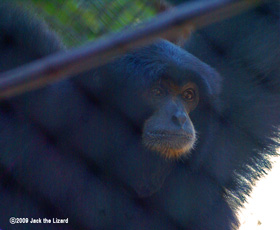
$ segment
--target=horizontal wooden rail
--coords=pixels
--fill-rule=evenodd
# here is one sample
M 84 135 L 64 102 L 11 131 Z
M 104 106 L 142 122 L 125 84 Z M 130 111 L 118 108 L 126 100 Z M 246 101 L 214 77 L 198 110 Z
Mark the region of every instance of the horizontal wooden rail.
M 132 30 L 126 30 L 119 33 L 111 34 L 104 38 L 99 39 L 84 46 L 70 50 L 51 55 L 41 59 L 11 70 L 4 73 L 0 74 L 0 99 L 6 98 L 20 94 L 27 91 L 41 87 L 63 78 L 71 76 L 101 65 L 111 60 L 114 56 L 122 54 L 137 46 L 149 43 L 160 37 L 171 40 L 179 37 L 185 29 L 191 27 L 197 29 L 232 16 L 266 1 L 258 0 L 224 0 L 210 1 L 186 3 L 171 9 L 160 14 L 151 20 L 138 26 Z

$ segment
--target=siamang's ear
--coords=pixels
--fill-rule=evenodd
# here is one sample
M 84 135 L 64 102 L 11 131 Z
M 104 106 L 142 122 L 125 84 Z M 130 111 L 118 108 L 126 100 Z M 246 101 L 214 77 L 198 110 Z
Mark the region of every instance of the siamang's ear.
M 205 95 L 208 100 L 209 105 L 215 109 L 216 111 L 220 111 L 221 107 L 221 102 L 220 97 L 222 89 L 222 79 L 220 75 L 216 70 L 205 64 L 206 66 L 202 74 L 202 81 L 205 88 L 206 92 L 201 92 L 207 94 Z
M 214 97 L 219 97 L 220 93 L 221 95 L 222 87 L 222 79 L 219 73 L 214 69 L 208 66 L 208 75 L 206 79 L 207 83 L 209 87 L 209 93 Z

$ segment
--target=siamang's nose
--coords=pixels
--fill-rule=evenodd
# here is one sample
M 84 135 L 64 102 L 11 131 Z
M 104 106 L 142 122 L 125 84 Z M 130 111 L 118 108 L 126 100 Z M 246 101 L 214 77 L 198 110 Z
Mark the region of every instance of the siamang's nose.
M 185 123 L 187 120 L 187 115 L 183 112 L 178 112 L 172 116 L 172 120 L 174 124 L 179 126 L 182 127 Z

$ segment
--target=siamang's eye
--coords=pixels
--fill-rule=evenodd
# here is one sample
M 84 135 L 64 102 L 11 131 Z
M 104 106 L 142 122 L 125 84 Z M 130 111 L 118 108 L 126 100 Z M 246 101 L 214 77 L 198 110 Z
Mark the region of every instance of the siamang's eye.
M 151 89 L 151 94 L 154 96 L 163 96 L 165 94 L 164 90 L 160 87 L 156 87 Z
M 195 91 L 192 89 L 188 89 L 184 91 L 182 96 L 183 96 L 184 99 L 188 101 L 193 101 L 195 98 Z

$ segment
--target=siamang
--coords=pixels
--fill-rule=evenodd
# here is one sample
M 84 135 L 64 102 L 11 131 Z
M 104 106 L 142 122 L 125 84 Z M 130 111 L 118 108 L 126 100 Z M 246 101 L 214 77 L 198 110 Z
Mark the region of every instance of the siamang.
M 235 210 L 241 205 L 251 188 L 251 183 L 270 167 L 268 156 L 275 154 L 280 120 L 280 96 L 278 90 L 269 90 L 248 74 L 240 74 L 241 69 L 230 69 L 233 73 L 221 77 L 214 69 L 183 49 L 167 41 L 159 40 L 153 44 L 138 48 L 122 56 L 113 58 L 112 62 L 80 75 L 32 92 L 2 101 L 0 107 L 0 147 L 1 151 L 0 160 L 0 229 L 150 229 L 231 230 L 238 226 Z M 41 22 L 17 8 L 2 3 L 0 10 L 0 66 L 1 72 L 56 52 L 66 52 L 57 36 Z M 9 224 L 10 217 L 36 219 L 42 224 Z M 265 76 L 275 88 L 280 87 L 276 77 Z M 68 224 L 43 223 L 45 217 L 53 222 L 57 217 Z

